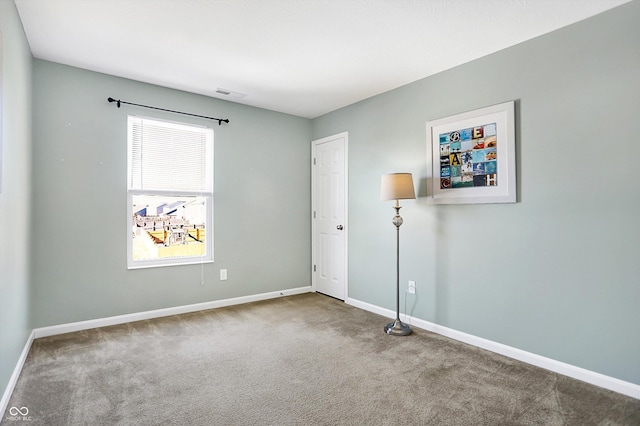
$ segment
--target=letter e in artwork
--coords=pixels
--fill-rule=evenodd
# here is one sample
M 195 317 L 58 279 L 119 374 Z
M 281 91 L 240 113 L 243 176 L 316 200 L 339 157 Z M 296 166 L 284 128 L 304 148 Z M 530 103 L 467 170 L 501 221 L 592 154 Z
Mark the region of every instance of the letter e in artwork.
M 474 139 L 482 138 L 484 134 L 484 130 L 482 126 L 478 126 L 480 127 L 475 127 L 473 128 L 472 137 Z

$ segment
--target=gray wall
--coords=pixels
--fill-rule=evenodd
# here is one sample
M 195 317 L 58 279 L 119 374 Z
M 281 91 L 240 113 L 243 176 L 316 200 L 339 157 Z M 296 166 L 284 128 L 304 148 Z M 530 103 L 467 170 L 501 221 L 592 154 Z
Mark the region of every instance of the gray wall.
M 404 202 L 402 236 L 402 282 L 417 280 L 417 295 L 403 297 L 401 309 L 419 318 L 628 381 L 640 384 L 639 240 L 640 185 L 635 173 L 640 146 L 634 127 L 640 114 L 640 5 L 637 1 L 583 22 L 313 120 L 307 120 L 32 59 L 12 1 L 0 0 L 0 30 L 4 35 L 3 150 L 3 190 L 0 196 L 0 389 L 6 385 L 31 328 L 310 285 L 310 140 L 348 130 L 350 169 L 350 297 L 394 310 L 394 234 L 391 203 L 378 202 L 380 174 L 396 171 L 412 171 L 418 182 L 419 200 Z M 229 126 L 215 124 L 215 264 L 127 271 L 126 267 L 126 114 L 131 113 L 204 124 L 212 122 L 106 103 L 107 96 L 231 119 Z M 426 202 L 425 121 L 513 99 L 517 101 L 518 204 L 500 205 L 429 206 Z M 229 281 L 218 281 L 220 268 L 229 269 Z M 29 210 L 33 232 L 29 235 Z
M 2 186 L 0 194 L 0 396 L 9 380 L 30 333 L 29 320 L 29 229 L 31 186 L 31 71 L 32 57 L 13 1 L 0 0 L 0 30 L 3 39 L 0 57 L 2 84 L 0 92 L 0 103 L 2 111 L 1 130 Z
M 40 60 L 34 60 L 34 133 L 33 177 L 34 195 L 32 325 L 38 327 L 294 288 L 310 285 L 310 120 L 109 76 Z M 130 227 L 126 213 L 127 113 L 213 126 L 214 132 L 215 158 L 214 264 L 133 270 L 126 270 L 126 236 Z M 218 126 L 217 122 L 123 105 L 120 109 L 106 101 L 109 96 L 127 101 L 229 119 L 231 124 Z M 228 281 L 219 281 L 220 268 L 228 269 Z
M 398 171 L 412 172 L 419 188 L 419 199 L 404 202 L 401 236 L 401 284 L 417 280 L 417 296 L 402 296 L 400 308 L 416 317 L 640 385 L 640 220 L 640 184 L 638 180 L 640 92 L 640 4 L 636 1 L 588 20 L 315 119 L 313 123 L 313 139 L 349 130 L 349 261 L 350 297 L 395 310 L 395 229 L 391 223 L 392 203 L 378 202 L 380 174 Z M 426 199 L 426 121 L 506 101 L 516 100 L 518 202 L 514 204 L 428 206 Z

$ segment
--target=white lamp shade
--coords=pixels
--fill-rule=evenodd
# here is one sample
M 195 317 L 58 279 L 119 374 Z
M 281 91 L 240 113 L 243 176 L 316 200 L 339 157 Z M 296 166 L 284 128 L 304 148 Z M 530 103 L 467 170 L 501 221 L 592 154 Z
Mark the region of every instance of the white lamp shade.
M 384 175 L 381 178 L 381 183 L 380 200 L 382 201 L 406 199 L 415 199 L 416 197 L 411 173 L 393 173 Z

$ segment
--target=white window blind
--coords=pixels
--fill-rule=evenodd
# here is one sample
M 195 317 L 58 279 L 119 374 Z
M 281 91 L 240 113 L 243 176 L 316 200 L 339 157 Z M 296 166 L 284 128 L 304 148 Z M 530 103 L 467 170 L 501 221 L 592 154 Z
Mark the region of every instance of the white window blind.
M 212 192 L 213 184 L 212 168 L 213 144 L 213 131 L 209 128 L 205 128 L 130 116 L 129 121 L 129 155 L 129 190 Z

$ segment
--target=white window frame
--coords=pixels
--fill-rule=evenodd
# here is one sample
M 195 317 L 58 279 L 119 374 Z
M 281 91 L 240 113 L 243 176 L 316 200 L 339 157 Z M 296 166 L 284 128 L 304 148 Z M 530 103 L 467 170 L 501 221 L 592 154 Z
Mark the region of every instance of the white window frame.
M 214 261 L 213 249 L 214 245 L 213 219 L 214 205 L 213 193 L 214 189 L 213 177 L 214 173 L 214 133 L 212 128 L 188 123 L 171 121 L 148 117 L 129 115 L 127 122 L 127 258 L 128 269 L 132 269 L 210 263 Z M 206 173 L 207 189 L 194 191 L 179 189 L 142 189 L 132 187 L 132 130 L 133 120 L 147 120 L 170 127 L 185 127 L 191 129 L 198 129 L 206 134 Z M 201 256 L 190 256 L 134 260 L 133 255 L 133 196 L 188 197 L 199 197 L 205 200 L 205 254 Z

